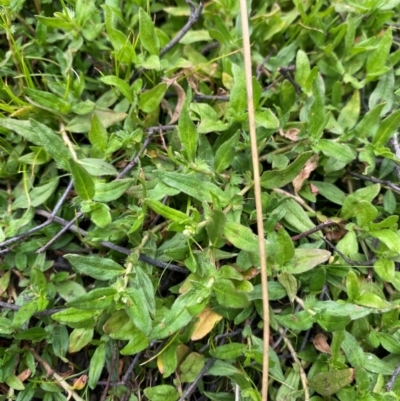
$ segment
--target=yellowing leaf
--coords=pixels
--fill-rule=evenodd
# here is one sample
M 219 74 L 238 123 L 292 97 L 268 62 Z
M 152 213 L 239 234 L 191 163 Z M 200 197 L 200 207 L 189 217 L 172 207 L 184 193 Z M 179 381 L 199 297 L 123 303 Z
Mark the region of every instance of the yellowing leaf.
M 191 339 L 192 341 L 196 341 L 202 338 L 208 334 L 212 330 L 216 323 L 218 323 L 223 317 L 210 309 L 212 308 L 208 305 L 199 315 L 192 334 Z

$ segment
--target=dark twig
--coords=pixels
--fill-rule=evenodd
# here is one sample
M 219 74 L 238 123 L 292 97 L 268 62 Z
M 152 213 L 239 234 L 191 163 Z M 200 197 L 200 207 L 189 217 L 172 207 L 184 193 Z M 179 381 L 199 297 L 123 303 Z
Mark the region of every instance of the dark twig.
M 184 0 L 189 5 L 190 9 L 190 16 L 187 22 L 184 26 L 178 33 L 160 52 L 160 57 L 162 57 L 182 39 L 185 35 L 191 28 L 199 19 L 204 5 L 200 1 L 197 11 L 194 4 L 191 0 Z
M 149 131 L 148 135 L 143 144 L 140 150 L 130 163 L 119 173 L 116 179 L 117 180 L 118 180 L 124 177 L 129 170 L 131 170 L 138 162 L 140 157 L 147 147 L 150 142 L 153 135 L 156 130 L 149 130 Z M 159 128 L 159 126 L 157 130 L 161 129 Z
M 139 254 L 139 260 L 154 266 L 157 267 L 174 271 L 185 274 L 188 274 L 188 271 L 182 267 L 156 260 L 146 256 L 147 255 Z M 105 247 L 119 252 L 128 255 L 129 255 L 133 252 L 128 249 L 112 243 L 108 241 L 102 241 L 98 243 Z M 89 234 L 86 231 L 73 224 L 67 229 L 84 237 L 85 237 Z M 53 221 L 64 226 L 68 225 L 70 222 L 59 217 L 55 216 Z M 49 214 L 47 211 L 38 209 L 36 212 L 39 216 L 40 215 L 47 217 Z
M 308 236 L 312 234 L 329 226 L 337 224 L 334 221 L 328 220 L 320 224 L 309 230 L 299 234 L 291 237 L 292 240 L 295 241 Z
M 390 392 L 398 375 L 400 374 L 400 365 L 398 365 L 393 374 L 388 382 L 386 386 L 386 391 L 389 392 Z
M 216 342 L 220 339 L 233 337 L 237 336 L 242 333 L 243 330 L 241 329 L 235 331 L 222 334 L 215 336 L 214 341 L 215 342 Z M 201 354 L 202 354 L 210 347 L 210 343 L 209 342 L 203 346 L 198 352 Z
M 289 66 L 291 67 L 280 67 L 278 68 L 278 72 L 292 84 L 295 89 L 297 93 L 302 93 L 301 88 L 294 80 L 291 74 L 292 71 L 294 71 L 294 66 Z
M 214 49 L 219 47 L 220 45 L 220 43 L 216 41 L 211 43 L 210 43 L 204 46 L 200 51 L 201 54 L 203 55 Z
M 79 218 L 83 216 L 83 212 L 80 212 L 76 214 L 75 218 L 67 223 L 56 235 L 43 246 L 36 251 L 37 254 L 44 252 L 47 248 L 60 238 L 65 232 L 69 230 L 69 229 Z M 56 218 L 54 217 L 53 217 L 52 221 Z
M 349 174 L 355 177 L 363 180 L 381 184 L 390 188 L 399 193 L 400 193 L 400 187 L 392 183 L 391 181 L 387 180 L 377 179 L 379 178 L 365 176 L 361 174 L 349 171 Z
M 114 382 L 104 381 L 99 381 L 98 384 L 101 385 L 107 385 L 109 382 L 110 386 L 122 386 L 126 385 L 130 377 L 142 354 L 143 353 L 139 352 L 135 356 L 125 373 L 121 381 Z
M 175 129 L 176 127 L 177 129 L 177 125 L 158 125 L 160 126 L 155 126 L 143 129 L 147 132 L 152 133 L 163 131 L 170 131 Z
M 222 95 L 210 95 L 196 94 L 194 97 L 195 100 L 205 100 L 228 101 L 230 100 L 230 96 Z
M 0 244 L 0 248 L 23 239 L 24 239 L 34 233 L 49 225 L 53 222 L 54 218 L 63 204 L 71 189 L 72 189 L 73 181 L 71 180 L 68 185 L 66 189 L 54 208 L 51 214 L 50 214 L 45 222 L 19 235 L 13 237 L 1 243 Z
M 108 378 L 103 392 L 101 397 L 101 401 L 105 401 L 109 389 L 111 384 L 111 379 L 116 362 L 117 356 L 117 351 L 115 346 L 113 350 L 113 355 L 110 367 Z
M 36 316 L 49 316 L 53 314 L 61 311 L 65 309 L 66 308 L 53 308 L 55 309 L 50 309 L 42 311 L 39 311 L 34 314 Z M 11 311 L 16 311 L 20 310 L 21 306 L 0 301 L 0 307 L 6 309 L 13 310 Z
M 263 71 L 264 65 L 269 59 L 271 56 L 271 54 L 268 54 L 257 67 L 256 70 L 256 79 L 259 80 L 261 75 Z
M 371 259 L 364 262 L 360 262 L 347 258 L 342 252 L 338 250 L 336 246 L 331 243 L 330 241 L 323 237 L 321 237 L 328 245 L 328 246 L 336 252 L 344 261 L 350 265 L 354 266 L 358 266 L 365 267 L 371 266 L 375 263 L 376 259 L 376 258 Z
M 390 146 L 393 150 L 396 156 L 400 163 L 400 145 L 398 139 L 398 135 L 399 134 L 395 133 L 389 142 Z M 395 168 L 396 174 L 399 181 L 400 181 L 400 165 L 397 163 L 396 162 Z
M 284 339 L 288 330 L 288 328 L 282 328 L 282 332 L 280 333 L 280 337 L 277 339 L 272 348 L 275 350 L 278 346 Z M 298 313 L 301 308 L 301 305 L 299 304 L 297 304 L 295 308 L 294 313 Z
M 183 401 L 188 398 L 189 398 L 190 394 L 197 388 L 197 384 L 199 381 L 205 374 L 210 368 L 214 362 L 215 362 L 216 358 L 210 358 L 203 368 L 194 381 L 186 388 L 181 396 L 178 401 Z

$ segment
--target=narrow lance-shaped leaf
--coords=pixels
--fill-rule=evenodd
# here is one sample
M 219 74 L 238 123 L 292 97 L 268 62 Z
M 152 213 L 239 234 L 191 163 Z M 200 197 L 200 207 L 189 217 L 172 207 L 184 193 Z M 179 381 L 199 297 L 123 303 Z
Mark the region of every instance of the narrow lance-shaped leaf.
M 108 135 L 106 130 L 104 126 L 96 114 L 93 114 L 91 122 L 91 125 L 89 133 L 89 139 L 92 145 L 96 147 L 103 152 L 106 150 L 107 146 L 108 139 Z
M 189 161 L 194 161 L 196 154 L 198 142 L 198 135 L 197 130 L 193 122 L 190 117 L 189 112 L 189 105 L 192 99 L 192 93 L 190 88 L 189 88 L 181 113 L 178 123 L 178 135 L 181 143 L 186 153 L 187 157 Z
M 94 197 L 95 193 L 95 187 L 93 179 L 90 174 L 86 171 L 84 167 L 83 167 L 72 159 L 69 159 L 69 165 L 74 181 L 74 186 L 77 193 L 83 200 L 90 200 Z
M 286 185 L 292 181 L 302 170 L 307 160 L 313 155 L 313 151 L 309 151 L 302 154 L 297 157 L 297 159 L 286 168 L 281 170 L 277 170 L 267 171 L 262 174 L 261 179 L 261 186 L 265 188 L 278 188 Z
M 397 110 L 389 116 L 382 121 L 373 139 L 372 143 L 376 146 L 384 146 L 387 142 L 393 135 L 397 129 L 400 123 L 400 110 Z
M 155 110 L 160 104 L 164 96 L 167 89 L 167 83 L 160 83 L 160 84 L 147 91 L 141 93 L 139 97 L 139 108 L 143 111 L 149 113 Z
M 139 37 L 141 45 L 152 55 L 157 55 L 159 48 L 159 41 L 155 31 L 153 23 L 149 15 L 141 8 L 139 10 Z
M 68 254 L 64 256 L 79 273 L 87 275 L 96 279 L 105 281 L 116 278 L 125 272 L 125 269 L 115 262 L 113 260 L 98 256 L 93 255 L 91 256 L 85 256 L 72 254 Z
M 145 199 L 144 202 L 152 209 L 158 214 L 159 214 L 169 220 L 180 223 L 187 221 L 189 218 L 186 214 L 163 204 L 161 202 L 151 199 Z

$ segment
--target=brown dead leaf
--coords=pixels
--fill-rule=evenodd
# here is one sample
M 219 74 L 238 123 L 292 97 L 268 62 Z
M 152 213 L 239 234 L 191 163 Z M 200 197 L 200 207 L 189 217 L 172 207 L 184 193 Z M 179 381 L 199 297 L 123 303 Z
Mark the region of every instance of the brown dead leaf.
M 22 381 L 20 382 L 24 382 L 27 378 L 29 378 L 31 374 L 31 370 L 28 368 L 26 369 L 20 373 L 17 377 Z
M 186 98 L 186 94 L 182 87 L 177 83 L 178 76 L 173 78 L 169 79 L 167 78 L 163 78 L 163 81 L 167 83 L 168 86 L 172 86 L 174 89 L 177 95 L 177 103 L 174 111 L 168 124 L 172 125 L 173 124 L 178 121 L 184 102 Z
M 280 135 L 295 142 L 296 141 L 298 140 L 298 135 L 300 131 L 298 128 L 291 128 L 286 131 L 283 131 L 281 128 L 279 131 Z
M 327 337 L 321 333 L 320 333 L 316 335 L 313 341 L 314 347 L 319 351 L 323 353 L 331 354 L 331 350 L 329 345 L 327 341 Z
M 193 341 L 199 340 L 208 334 L 212 330 L 216 323 L 222 319 L 222 316 L 212 311 L 210 306 L 208 305 L 199 315 L 192 334 L 191 339 Z
M 311 191 L 314 195 L 318 195 L 319 194 L 319 190 L 318 189 L 314 184 L 310 184 L 310 187 Z
M 298 191 L 299 192 L 303 185 L 305 180 L 310 176 L 311 172 L 315 170 L 317 168 L 318 164 L 318 157 L 319 156 L 315 155 L 309 159 L 306 163 L 299 175 L 294 179 L 292 183 L 294 188 L 294 191 L 297 196 Z
M 73 381 L 73 386 L 71 387 L 75 390 L 80 390 L 84 388 L 88 380 L 88 376 L 84 374 L 85 375 L 82 375 L 78 378 Z

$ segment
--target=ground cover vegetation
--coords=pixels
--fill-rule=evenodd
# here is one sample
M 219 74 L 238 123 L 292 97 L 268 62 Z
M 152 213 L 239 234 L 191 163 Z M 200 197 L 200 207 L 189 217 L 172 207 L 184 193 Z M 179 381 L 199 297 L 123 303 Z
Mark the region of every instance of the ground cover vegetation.
M 399 0 L 248 1 L 257 133 L 268 268 L 269 318 L 270 332 L 269 344 L 262 343 L 263 311 L 244 70 L 239 5 L 235 0 L 206 1 L 80 0 L 0 0 L 0 96 L 0 400 L 143 400 L 160 401 L 193 400 L 261 400 L 262 356 L 269 355 L 269 400 L 400 400 L 399 262 L 400 242 L 398 223 L 400 186 L 399 103 Z

